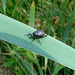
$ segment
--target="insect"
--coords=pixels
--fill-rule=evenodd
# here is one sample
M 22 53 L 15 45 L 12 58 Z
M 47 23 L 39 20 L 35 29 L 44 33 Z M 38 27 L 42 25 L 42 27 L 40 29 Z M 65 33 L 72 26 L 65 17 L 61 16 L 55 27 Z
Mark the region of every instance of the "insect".
M 46 34 L 45 34 L 43 30 L 38 30 L 32 33 L 27 34 L 27 36 L 29 36 L 33 37 L 33 40 L 32 41 L 36 40 L 34 39 L 38 40 L 39 43 L 42 44 L 39 39 L 39 38 L 46 37 L 48 35 Z

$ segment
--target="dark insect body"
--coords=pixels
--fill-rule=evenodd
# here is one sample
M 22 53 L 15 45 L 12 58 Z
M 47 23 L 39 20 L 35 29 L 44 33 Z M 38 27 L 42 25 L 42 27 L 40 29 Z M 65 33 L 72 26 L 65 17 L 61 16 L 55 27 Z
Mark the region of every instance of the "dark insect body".
M 48 35 L 46 34 L 45 34 L 43 30 L 38 30 L 32 33 L 27 34 L 29 37 L 29 35 L 34 38 L 33 39 L 32 41 L 36 40 L 34 39 L 38 40 L 39 43 L 42 44 L 39 39 L 39 38 L 46 37 Z

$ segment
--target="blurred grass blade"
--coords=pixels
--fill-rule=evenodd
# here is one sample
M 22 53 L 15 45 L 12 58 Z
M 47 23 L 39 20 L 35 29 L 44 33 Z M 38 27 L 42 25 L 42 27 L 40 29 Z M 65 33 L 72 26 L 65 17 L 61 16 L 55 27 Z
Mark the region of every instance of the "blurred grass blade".
M 72 47 L 74 47 L 75 40 L 75 36 L 72 43 Z
M 31 43 L 32 39 L 28 36 L 24 36 L 24 35 L 29 33 L 29 32 L 33 33 L 32 32 L 36 30 L 36 29 L 33 28 L 22 23 L 8 17 L 4 15 L 0 14 L 0 39 L 4 40 L 19 46 L 34 52 L 50 59 L 62 64 L 62 65 L 66 65 L 65 66 L 70 68 L 74 70 L 75 70 L 75 49 L 74 49 L 67 45 L 55 39 L 50 36 L 48 36 L 44 38 L 40 38 L 40 40 L 42 43 L 42 45 L 35 40 L 32 42 Z
M 3 7 L 4 13 L 6 13 L 6 0 L 1 0 Z
M 70 20 L 69 19 L 68 24 L 66 28 L 63 36 L 62 39 L 63 43 L 64 41 L 65 43 L 68 36 L 72 23 L 72 22 L 74 18 L 74 11 L 73 9 L 72 14 Z
M 46 73 L 47 68 L 48 58 L 45 57 L 45 75 Z
M 26 56 L 30 59 L 33 59 L 33 63 L 36 64 L 37 68 L 38 68 L 38 71 L 40 75 L 43 75 L 43 72 L 41 68 L 38 59 L 37 59 L 37 56 L 35 55 L 35 53 L 27 52 Z M 34 59 L 33 58 L 34 58 Z
M 16 52 L 14 52 L 15 53 L 16 57 L 14 56 L 14 57 L 17 60 L 18 64 L 20 65 L 24 72 L 25 72 L 25 74 L 34 75 L 34 74 L 37 75 L 34 69 L 34 68 L 32 69 L 32 66 L 28 63 L 26 61 L 23 61 L 20 55 L 18 55 Z M 14 55 L 14 54 L 13 55 Z
M 74 75 L 75 75 L 75 70 L 73 74 Z
M 34 27 L 35 15 L 35 4 L 36 3 L 32 2 L 30 10 L 30 14 L 29 23 L 30 26 Z
M 39 71 L 39 74 L 42 75 L 43 75 L 43 72 L 38 61 L 37 57 L 35 56 L 36 59 L 35 59 L 32 61 L 36 64 Z
M 53 73 L 50 75 L 56 75 L 63 67 L 64 69 L 64 66 L 59 64 L 60 65 L 56 65 L 56 66 Z

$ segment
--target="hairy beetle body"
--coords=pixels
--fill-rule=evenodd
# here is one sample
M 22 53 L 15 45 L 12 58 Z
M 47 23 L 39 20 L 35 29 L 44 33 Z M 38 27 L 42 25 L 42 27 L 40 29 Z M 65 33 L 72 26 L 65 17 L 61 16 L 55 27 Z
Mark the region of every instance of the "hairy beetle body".
M 27 34 L 29 37 L 29 35 L 34 38 L 33 39 L 32 41 L 36 39 L 37 40 L 38 38 L 38 42 L 41 43 L 39 39 L 39 38 L 46 37 L 48 35 L 46 34 L 45 34 L 43 30 L 38 30 L 32 33 Z
M 32 33 L 33 34 L 35 35 L 33 36 L 39 37 L 43 37 L 45 33 L 44 34 L 43 30 L 38 30 Z

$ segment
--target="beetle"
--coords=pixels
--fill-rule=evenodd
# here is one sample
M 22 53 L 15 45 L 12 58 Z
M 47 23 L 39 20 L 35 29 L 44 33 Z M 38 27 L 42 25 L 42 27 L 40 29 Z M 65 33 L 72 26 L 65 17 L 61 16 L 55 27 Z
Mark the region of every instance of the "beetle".
M 27 34 L 27 36 L 29 36 L 33 37 L 33 40 L 32 41 L 36 40 L 34 39 L 38 40 L 39 43 L 42 44 L 39 39 L 39 38 L 46 37 L 48 35 L 46 34 L 45 34 L 43 30 L 36 30 L 35 32 Z

